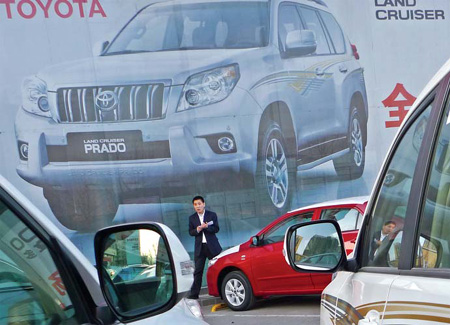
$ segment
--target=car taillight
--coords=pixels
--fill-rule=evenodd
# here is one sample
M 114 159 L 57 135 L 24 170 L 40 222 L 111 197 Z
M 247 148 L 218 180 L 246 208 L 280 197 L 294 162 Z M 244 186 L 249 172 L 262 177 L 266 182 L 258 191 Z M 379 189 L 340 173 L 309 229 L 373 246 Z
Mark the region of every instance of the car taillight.
M 356 60 L 359 60 L 360 56 L 359 58 L 359 54 L 356 46 L 357 45 L 351 44 L 352 51 L 354 56 Z

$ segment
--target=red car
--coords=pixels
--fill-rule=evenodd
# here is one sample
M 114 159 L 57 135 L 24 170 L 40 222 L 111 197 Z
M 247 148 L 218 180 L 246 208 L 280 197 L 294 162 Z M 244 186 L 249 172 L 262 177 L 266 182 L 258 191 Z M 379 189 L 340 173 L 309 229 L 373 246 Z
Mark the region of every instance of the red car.
M 263 298 L 276 295 L 320 294 L 331 280 L 331 274 L 325 274 L 317 273 L 313 274 L 296 272 L 286 263 L 282 252 L 284 236 L 287 229 L 294 224 L 313 220 L 334 218 L 339 224 L 343 233 L 347 254 L 352 253 L 367 202 L 367 197 L 358 197 L 318 204 L 298 209 L 287 213 L 274 221 L 244 243 L 226 250 L 210 261 L 207 276 L 207 282 L 210 296 L 220 296 L 232 310 L 240 311 L 250 309 L 258 296 Z M 332 254 L 319 257 L 326 259 L 335 258 Z

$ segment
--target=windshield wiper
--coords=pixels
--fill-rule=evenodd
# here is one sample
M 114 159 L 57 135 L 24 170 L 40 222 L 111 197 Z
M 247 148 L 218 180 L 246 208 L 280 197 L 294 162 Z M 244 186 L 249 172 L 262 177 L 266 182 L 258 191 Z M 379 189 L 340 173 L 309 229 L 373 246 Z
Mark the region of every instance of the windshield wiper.
M 101 55 L 102 56 L 118 55 L 127 54 L 143 53 L 147 52 L 151 52 L 153 51 L 143 50 L 121 50 L 123 51 L 107 52 Z

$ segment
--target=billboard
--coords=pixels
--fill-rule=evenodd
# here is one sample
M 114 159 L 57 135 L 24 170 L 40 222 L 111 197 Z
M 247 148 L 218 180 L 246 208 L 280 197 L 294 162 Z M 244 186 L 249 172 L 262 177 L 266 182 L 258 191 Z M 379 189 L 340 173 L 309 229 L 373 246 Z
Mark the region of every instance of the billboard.
M 218 213 L 221 230 L 218 236 L 224 248 L 244 241 L 282 213 L 306 205 L 328 200 L 369 194 L 390 142 L 421 88 L 448 57 L 447 33 L 450 3 L 443 0 L 390 0 L 202 1 L 36 0 L 0 0 L 0 37 L 2 118 L 0 122 L 2 153 L 0 172 L 22 191 L 92 258 L 92 234 L 101 227 L 123 222 L 149 220 L 163 222 L 174 230 L 190 252 L 194 247 L 187 231 L 192 197 L 199 194 L 206 198 L 207 208 Z

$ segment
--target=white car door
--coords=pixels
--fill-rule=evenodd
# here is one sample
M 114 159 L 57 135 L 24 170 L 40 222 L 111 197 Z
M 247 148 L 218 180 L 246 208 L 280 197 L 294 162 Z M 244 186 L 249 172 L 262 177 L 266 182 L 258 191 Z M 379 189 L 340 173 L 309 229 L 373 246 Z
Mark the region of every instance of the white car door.
M 424 173 L 418 166 L 418 158 L 422 151 L 427 150 L 426 145 L 421 143 L 427 128 L 434 103 L 435 94 L 431 94 L 415 112 L 414 116 L 410 119 L 400 133 L 399 140 L 393 146 L 375 189 L 372 199 L 366 211 L 366 217 L 356 250 L 357 260 L 359 267 L 355 273 L 349 272 L 340 272 L 337 277 L 324 291 L 322 298 L 321 320 L 322 324 L 340 323 L 377 325 L 386 323 L 399 324 L 399 319 L 389 321 L 390 314 L 386 310 L 391 306 L 385 303 L 393 298 L 401 301 L 395 290 L 391 294 L 391 288 L 401 284 L 402 273 L 405 268 L 405 263 L 410 255 L 407 249 L 409 237 L 402 235 L 411 228 L 406 226 L 412 222 L 406 212 L 409 203 L 416 200 L 417 191 L 413 184 Z M 402 301 L 409 300 L 409 293 L 405 293 Z M 414 291 L 413 287 L 404 290 Z
M 450 180 L 450 152 L 449 148 L 450 136 L 449 114 L 450 106 L 448 101 L 443 108 L 443 114 L 433 114 L 437 117 L 429 120 L 437 130 L 432 136 L 428 145 L 429 152 L 423 162 L 423 169 L 428 171 L 423 178 L 422 182 L 413 183 L 413 187 L 419 190 L 416 206 L 408 207 L 407 218 L 412 218 L 409 232 L 405 231 L 403 237 L 407 237 L 404 241 L 412 244 L 400 246 L 400 250 L 407 250 L 410 258 L 403 274 L 395 280 L 390 291 L 383 324 L 435 324 L 450 323 Z M 389 257 L 396 255 L 396 238 L 389 250 Z M 436 107 L 438 112 L 442 110 Z

